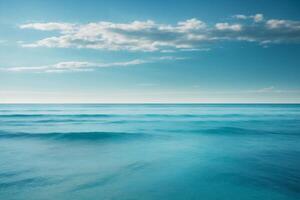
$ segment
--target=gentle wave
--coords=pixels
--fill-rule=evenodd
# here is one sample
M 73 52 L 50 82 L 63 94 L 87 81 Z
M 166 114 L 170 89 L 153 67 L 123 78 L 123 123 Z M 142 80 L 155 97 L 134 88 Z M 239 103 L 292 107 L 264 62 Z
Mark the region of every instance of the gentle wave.
M 276 132 L 261 130 L 249 129 L 245 128 L 229 127 L 219 127 L 221 128 L 204 129 L 200 131 L 203 133 L 211 134 L 226 135 L 257 135 L 274 134 L 281 134 L 277 132 Z M 192 131 L 195 133 L 199 133 L 199 129 L 198 131 Z
M 182 134 L 186 135 L 193 134 L 193 135 L 197 134 L 201 135 L 205 134 L 214 135 L 224 136 L 229 135 L 227 136 L 237 135 L 241 136 L 254 135 L 259 135 L 263 136 L 268 135 L 299 135 L 299 132 L 295 132 L 291 131 L 287 132 L 279 132 L 264 130 L 260 130 L 244 128 L 230 127 L 219 127 L 217 128 L 206 128 L 190 130 L 182 129 L 177 129 L 171 130 L 161 129 L 155 130 L 154 128 L 155 133 L 149 134 L 142 131 L 144 133 L 122 132 L 105 132 L 101 131 L 83 132 L 54 132 L 38 133 L 20 132 L 0 131 L 0 138 L 7 138 L 5 139 L 14 138 L 36 138 L 41 139 L 64 140 L 95 140 L 112 139 L 116 139 L 147 138 L 154 136 L 163 135 L 167 133 L 173 133 L 176 138 L 176 134 Z
M 81 140 L 91 140 L 118 139 L 126 139 L 137 138 L 141 138 L 146 136 L 146 134 L 133 133 L 113 132 L 60 132 L 40 133 L 36 133 L 16 132 L 0 131 L 0 138 L 7 138 L 5 139 L 14 138 L 33 138 L 42 139 L 63 140 L 68 140 L 72 141 Z
M 0 106 L 0 195 L 1 199 L 121 199 L 223 199 L 235 199 L 237 195 L 239 199 L 281 199 L 298 200 L 300 188 L 300 148 L 300 106 L 282 105 L 215 105 L 204 106 L 176 105 L 157 105 L 153 106 L 135 105 L 120 106 L 114 105 L 52 105 L 18 105 Z M 1 110 L 12 110 L 12 112 L 6 112 Z
M 298 114 L 123 114 L 72 114 L 2 114 L 1 116 L 0 114 L 0 118 L 7 118 L 28 117 L 33 117 L 31 118 L 40 117 L 68 117 L 79 118 L 83 118 L 88 117 L 86 118 L 93 117 L 99 118 L 118 117 L 150 117 L 148 118 L 154 117 L 152 118 L 161 117 L 168 117 L 172 118 L 172 117 L 176 118 L 180 117 L 185 118 L 209 117 L 225 117 L 223 118 L 230 117 L 269 117 L 267 116 L 274 117 L 272 116 L 281 117 L 287 116 L 290 117 L 300 117 L 300 115 Z
M 116 116 L 118 115 L 102 114 L 7 114 L 5 115 L 0 115 L 0 118 L 4 118 L 17 117 L 107 117 Z

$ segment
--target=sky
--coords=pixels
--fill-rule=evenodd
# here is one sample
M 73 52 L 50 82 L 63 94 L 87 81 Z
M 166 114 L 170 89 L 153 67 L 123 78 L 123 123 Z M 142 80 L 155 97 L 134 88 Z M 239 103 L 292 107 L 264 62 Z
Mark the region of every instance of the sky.
M 174 1 L 144 0 L 101 1 L 58 0 L 44 1 L 40 0 L 14 1 L 0 0 L 0 103 L 300 103 L 300 0 L 246 0 L 242 1 L 224 0 L 178 0 Z

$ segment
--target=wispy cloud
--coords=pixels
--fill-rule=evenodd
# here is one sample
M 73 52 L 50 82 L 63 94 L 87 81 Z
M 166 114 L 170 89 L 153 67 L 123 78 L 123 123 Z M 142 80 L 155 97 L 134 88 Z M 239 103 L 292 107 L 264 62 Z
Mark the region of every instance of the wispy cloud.
M 199 90 L 206 94 L 225 94 L 248 95 L 263 95 L 278 94 L 282 93 L 283 94 L 300 94 L 300 90 L 298 89 L 280 89 L 273 86 L 263 87 L 262 88 L 237 90 L 224 90 L 220 91 L 202 90 L 200 85 L 193 85 L 192 87 L 194 92 L 196 92 L 197 94 L 198 90 Z
M 215 25 L 216 29 L 222 31 L 226 30 L 233 31 L 241 31 L 242 29 L 242 25 L 240 24 L 230 24 L 226 22 L 227 23 L 218 23 Z
M 278 89 L 273 86 L 268 86 L 270 87 L 266 87 L 253 90 L 247 90 L 244 92 L 249 93 L 263 93 L 261 94 L 266 93 L 300 93 L 300 90 L 283 89 Z
M 125 67 L 130 66 L 141 65 L 147 63 L 151 63 L 170 60 L 178 60 L 187 59 L 182 57 L 166 56 L 161 56 L 163 57 L 158 57 L 146 59 L 136 59 L 128 61 L 117 62 L 101 63 L 90 62 L 74 61 L 61 62 L 54 64 L 50 65 L 36 66 L 26 66 L 12 67 L 2 68 L 2 70 L 14 72 L 30 72 L 47 73 L 51 73 L 72 72 L 93 71 L 98 68 L 117 67 Z
M 261 88 L 259 89 L 246 91 L 246 92 L 255 93 L 263 93 L 276 92 L 280 90 L 276 90 L 274 86 L 270 86 L 268 87 Z
M 53 36 L 32 42 L 21 44 L 23 47 L 78 48 L 99 49 L 117 51 L 117 50 L 174 52 L 179 50 L 202 49 L 209 43 L 214 42 L 219 42 L 223 40 L 256 42 L 260 44 L 279 43 L 300 43 L 300 21 L 296 21 L 280 19 L 266 19 L 263 14 L 247 15 L 240 14 L 234 15 L 230 21 L 220 22 L 210 25 L 198 19 L 194 18 L 183 21 L 179 21 L 175 25 L 158 23 L 151 20 L 145 21 L 135 21 L 128 23 L 116 23 L 104 21 L 84 24 L 78 24 L 51 22 L 43 23 L 34 23 L 24 24 L 19 27 L 22 29 L 33 29 L 43 31 L 54 31 Z
M 250 19 L 257 23 L 260 22 L 261 22 L 265 19 L 264 18 L 263 14 L 258 13 L 258 14 L 248 16 L 246 15 L 240 14 L 232 16 L 234 17 L 232 18 L 244 20 L 249 19 Z
M 62 32 L 65 33 L 72 31 L 73 30 L 77 27 L 73 24 L 68 23 L 48 22 L 50 23 L 32 23 L 20 25 L 20 28 L 23 29 L 34 29 L 44 31 L 53 31 L 57 30 Z

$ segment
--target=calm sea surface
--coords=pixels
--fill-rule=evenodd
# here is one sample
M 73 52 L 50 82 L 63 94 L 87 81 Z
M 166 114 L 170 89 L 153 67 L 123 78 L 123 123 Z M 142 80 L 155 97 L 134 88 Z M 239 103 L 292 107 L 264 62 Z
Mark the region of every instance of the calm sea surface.
M 300 105 L 245 105 L 199 104 L 111 105 L 98 104 L 74 105 L 12 105 L 1 104 L 0 109 L 0 200 L 30 200 L 77 200 L 81 199 L 148 200 L 156 199 L 163 200 L 191 199 L 216 200 L 300 200 Z

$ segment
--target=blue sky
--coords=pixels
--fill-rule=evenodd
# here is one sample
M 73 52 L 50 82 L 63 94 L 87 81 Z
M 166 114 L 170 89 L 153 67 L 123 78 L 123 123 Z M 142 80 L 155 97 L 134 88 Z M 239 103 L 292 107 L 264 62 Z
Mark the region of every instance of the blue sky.
M 300 1 L 272 1 L 265 0 L 233 1 L 228 0 L 220 1 L 211 0 L 207 1 L 141 1 L 62 1 L 8 1 L 0 0 L 0 103 L 63 103 L 67 102 L 80 103 L 95 103 L 162 102 L 166 103 L 187 102 L 225 103 L 290 102 L 300 102 L 300 11 Z

